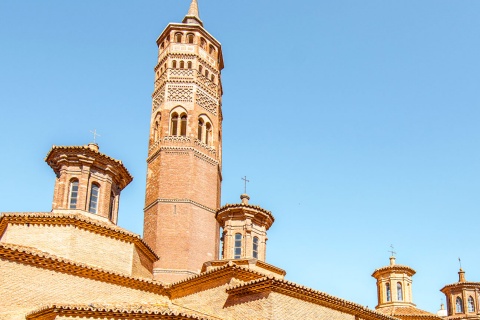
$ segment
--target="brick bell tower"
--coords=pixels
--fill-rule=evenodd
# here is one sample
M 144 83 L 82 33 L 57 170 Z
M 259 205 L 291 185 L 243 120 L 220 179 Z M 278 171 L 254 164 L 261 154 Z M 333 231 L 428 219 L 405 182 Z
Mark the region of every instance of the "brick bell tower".
M 182 23 L 172 23 L 168 25 L 157 40 L 158 50 L 158 61 L 154 70 L 155 75 L 147 166 L 146 198 L 144 212 L 144 239 L 161 258 L 154 266 L 154 278 L 169 283 L 200 273 L 204 261 L 217 259 L 219 250 L 219 225 L 215 218 L 216 209 L 220 207 L 222 146 L 221 75 L 223 61 L 220 43 L 205 30 L 199 16 L 197 0 L 192 0 L 189 10 Z

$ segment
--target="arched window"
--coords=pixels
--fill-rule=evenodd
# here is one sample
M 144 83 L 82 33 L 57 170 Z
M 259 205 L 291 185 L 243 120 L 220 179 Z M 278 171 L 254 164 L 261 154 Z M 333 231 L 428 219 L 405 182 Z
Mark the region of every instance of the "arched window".
M 259 259 L 258 258 L 258 252 L 259 238 L 255 236 L 253 239 L 253 258 Z
M 209 48 L 209 52 L 210 54 L 214 54 L 215 50 L 215 49 L 213 45 L 210 45 Z
M 160 122 L 156 121 L 154 127 L 154 141 L 157 141 L 159 137 L 159 123 Z
M 215 80 L 215 75 L 212 74 L 211 76 L 211 80 L 214 84 Z
M 183 69 L 185 66 L 184 61 L 180 61 L 180 63 L 179 68 Z
M 98 205 L 99 191 L 100 187 L 98 184 L 94 183 L 91 186 L 90 197 L 89 208 L 89 212 L 92 213 L 96 214 L 97 212 Z
M 234 252 L 234 259 L 238 259 L 241 258 L 242 248 L 242 236 L 240 233 L 236 233 L 235 235 Z
M 457 297 L 456 300 L 456 310 L 455 308 L 456 313 L 463 313 L 463 302 L 461 298 L 459 297 Z
M 207 122 L 206 125 L 205 143 L 206 144 L 208 145 L 211 139 L 211 132 L 212 132 L 211 128 L 211 124 Z
M 390 285 L 391 284 L 387 283 L 385 285 L 387 302 L 391 301 L 391 292 Z
M 206 50 L 207 43 L 206 42 L 204 38 L 201 38 L 201 47 Z
M 399 301 L 403 301 L 403 294 L 402 285 L 399 281 L 397 284 L 397 300 Z
M 201 142 L 203 134 L 203 129 L 204 123 L 203 119 L 200 118 L 198 124 L 198 135 L 197 137 Z
M 113 216 L 115 201 L 115 196 L 113 192 L 112 192 L 110 196 L 109 211 L 109 219 L 113 221 Z
M 192 62 L 190 61 L 187 63 L 187 67 L 188 69 L 192 69 Z
M 79 182 L 77 179 L 73 179 L 70 183 L 70 188 L 69 199 L 70 197 L 69 204 L 69 209 L 76 209 L 77 205 L 78 193 L 79 186 Z
M 180 135 L 182 136 L 186 136 L 187 120 L 187 115 L 185 114 L 184 113 L 181 117 L 181 126 Z
M 176 68 L 177 67 L 177 63 L 174 59 L 172 62 L 172 68 Z
M 163 42 L 160 46 L 160 50 L 163 50 L 164 48 L 164 44 Z
M 182 33 L 176 33 L 175 36 L 175 40 L 176 42 L 181 43 L 182 41 Z
M 208 80 L 209 72 L 208 70 L 205 70 L 205 76 Z
M 199 67 L 199 73 L 202 73 L 203 69 L 203 67 L 201 64 Z
M 188 42 L 189 44 L 193 44 L 194 42 L 194 35 L 192 34 L 188 34 L 187 36 Z
M 475 312 L 475 309 L 474 300 L 472 296 L 469 296 L 468 301 L 468 312 Z
M 179 117 L 177 113 L 173 113 L 171 117 L 171 135 L 175 136 L 176 135 L 178 134 L 178 123 Z

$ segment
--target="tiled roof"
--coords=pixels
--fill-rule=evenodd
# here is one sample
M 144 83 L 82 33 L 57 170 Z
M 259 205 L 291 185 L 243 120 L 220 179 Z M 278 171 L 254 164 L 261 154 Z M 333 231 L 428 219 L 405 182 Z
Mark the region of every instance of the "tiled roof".
M 110 318 L 133 319 L 137 318 L 146 319 L 184 319 L 207 320 L 217 320 L 221 318 L 208 315 L 192 310 L 180 307 L 173 304 L 117 304 L 113 305 L 105 304 L 74 305 L 62 304 L 51 305 L 45 306 L 30 313 L 26 317 L 27 320 L 41 319 L 47 316 L 92 317 L 93 314 L 95 318 Z
M 170 297 L 174 299 L 193 294 L 197 292 L 218 286 L 218 281 L 222 279 L 226 281 L 234 277 L 242 281 L 248 281 L 264 277 L 264 275 L 258 272 L 241 267 L 229 260 L 228 264 L 194 276 L 185 279 L 167 286 L 167 291 Z
M 0 243 L 0 257 L 12 261 L 50 270 L 72 274 L 78 276 L 118 285 L 146 291 L 162 295 L 166 295 L 165 288 L 161 282 L 148 279 L 135 277 L 76 262 L 68 259 L 63 258 L 38 250 L 34 248 L 4 243 Z
M 275 219 L 271 212 L 257 205 L 253 205 L 241 203 L 237 203 L 239 204 L 227 204 L 222 207 L 217 211 L 217 216 L 219 212 L 231 209 L 240 208 L 247 208 L 259 211 L 265 214 L 274 221 Z
M 159 259 L 158 255 L 153 250 L 140 236 L 115 225 L 86 217 L 80 213 L 63 213 L 41 212 L 23 212 L 21 213 L 13 212 L 7 213 L 0 213 L 0 234 L 2 234 L 4 230 L 9 223 L 14 224 L 32 224 L 55 225 L 74 225 L 78 228 L 80 228 L 105 236 L 125 241 L 131 243 L 135 243 L 151 260 L 155 261 Z
M 449 284 L 444 286 L 440 291 L 442 291 L 445 289 L 449 288 L 453 288 L 459 286 L 467 288 L 479 288 L 480 286 L 480 282 L 457 282 L 455 283 Z
M 339 298 L 327 294 L 313 289 L 309 288 L 284 280 L 271 277 L 263 277 L 263 278 L 240 284 L 231 287 L 227 289 L 227 293 L 233 296 L 244 296 L 258 293 L 271 291 L 290 296 L 302 300 L 307 301 L 330 308 L 346 313 L 354 315 L 366 320 L 382 319 L 383 320 L 395 320 L 395 318 L 372 310 L 358 304 Z
M 377 269 L 372 273 L 372 277 L 375 277 L 376 274 L 386 271 L 392 270 L 399 271 L 403 271 L 409 273 L 410 275 L 414 275 L 416 272 L 415 270 L 408 266 L 395 264 L 396 265 L 391 265 L 383 267 Z
M 377 311 L 384 314 L 407 320 L 412 319 L 410 320 L 417 319 L 442 319 L 434 314 L 411 306 L 399 307 L 392 306 L 388 307 L 379 308 Z

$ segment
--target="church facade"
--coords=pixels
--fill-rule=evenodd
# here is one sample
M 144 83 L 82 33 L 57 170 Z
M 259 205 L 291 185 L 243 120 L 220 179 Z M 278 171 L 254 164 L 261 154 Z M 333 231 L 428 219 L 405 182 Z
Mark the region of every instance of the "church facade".
M 395 257 L 391 257 L 389 265 L 375 270 L 372 275 L 377 281 L 378 304 L 374 310 L 346 300 L 285 280 L 286 271 L 265 261 L 267 246 L 267 232 L 276 219 L 270 211 L 249 203 L 249 196 L 242 193 L 239 204 L 220 205 L 222 174 L 222 89 L 221 75 L 223 60 L 221 44 L 204 27 L 199 14 L 197 0 L 192 0 L 189 10 L 182 22 L 169 24 L 157 39 L 158 51 L 152 100 L 145 200 L 143 237 L 117 226 L 120 192 L 132 181 L 132 177 L 121 161 L 101 153 L 97 144 L 93 143 L 83 146 L 53 146 L 45 160 L 56 175 L 51 212 L 13 212 L 0 214 L 0 319 L 177 319 L 349 319 L 353 320 L 480 319 L 480 283 L 466 281 L 464 271 L 460 269 L 458 282 L 444 287 L 441 291 L 446 295 L 447 307 L 436 315 L 416 308 L 412 296 L 414 269 L 396 264 Z

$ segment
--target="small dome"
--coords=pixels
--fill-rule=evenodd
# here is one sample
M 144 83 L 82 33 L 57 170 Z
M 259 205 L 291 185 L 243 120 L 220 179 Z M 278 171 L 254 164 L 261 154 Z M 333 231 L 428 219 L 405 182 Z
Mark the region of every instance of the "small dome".
M 447 310 L 446 311 L 443 303 L 442 303 L 440 308 L 441 309 L 437 311 L 436 315 L 440 317 L 446 317 L 448 315 Z

